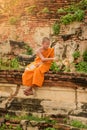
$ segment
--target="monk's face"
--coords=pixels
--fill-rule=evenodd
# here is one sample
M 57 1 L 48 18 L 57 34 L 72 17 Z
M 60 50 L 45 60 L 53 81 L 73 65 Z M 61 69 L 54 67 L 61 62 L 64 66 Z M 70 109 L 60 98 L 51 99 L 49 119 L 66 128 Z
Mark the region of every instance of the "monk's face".
M 44 49 L 48 49 L 50 45 L 50 41 L 47 41 L 42 44 L 42 45 Z

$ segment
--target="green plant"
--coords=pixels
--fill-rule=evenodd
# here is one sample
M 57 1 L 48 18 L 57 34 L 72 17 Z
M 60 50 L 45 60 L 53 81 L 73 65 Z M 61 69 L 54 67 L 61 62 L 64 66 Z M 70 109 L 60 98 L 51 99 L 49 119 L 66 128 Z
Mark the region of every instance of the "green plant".
M 1 66 L 3 62 L 1 57 L 0 59 L 0 66 Z
M 11 25 L 15 25 L 18 21 L 18 18 L 14 17 L 11 17 L 9 20 L 9 21 Z
M 72 10 L 74 9 L 70 10 L 74 12 L 72 14 L 69 10 L 69 8 L 66 9 L 70 12 L 64 16 L 61 17 L 60 20 L 61 23 L 66 25 L 71 23 L 75 21 L 82 21 L 83 20 L 85 15 L 84 10 L 79 9 L 77 10 Z
M 26 12 L 30 14 L 33 13 L 34 9 L 35 11 L 36 5 L 31 5 L 33 6 L 30 6 L 26 8 L 25 7 Z
M 5 130 L 6 128 L 6 124 L 2 124 L 2 127 L 1 125 L 0 130 Z
M 75 67 L 78 72 L 82 72 L 87 73 L 87 62 L 83 61 L 81 62 L 79 62 L 79 63 L 75 65 Z
M 87 0 L 83 0 L 79 2 L 78 5 L 80 9 L 86 10 L 87 8 Z
M 50 70 L 54 71 L 55 72 L 59 72 L 60 70 L 60 69 L 56 62 L 53 62 L 51 65 Z
M 86 61 L 87 61 L 87 51 L 84 51 L 82 57 L 83 55 L 83 60 Z
M 8 126 L 9 130 L 11 130 L 13 127 L 14 126 L 10 125 Z
M 11 69 L 18 69 L 19 67 L 19 63 L 17 58 L 14 58 L 10 60 L 11 59 L 7 59 L 1 58 L 0 61 L 0 67 L 1 71 L 3 68 L 4 70 Z
M 87 9 L 87 0 L 81 0 L 79 3 L 75 4 L 75 3 L 65 8 L 61 8 L 57 10 L 57 13 L 65 13 L 63 12 L 70 13 L 74 13 L 79 11 L 80 10 L 81 10 L 80 12 L 82 13 L 81 11 L 82 11 L 83 11 Z
M 42 118 L 44 119 L 46 123 L 54 125 L 55 123 L 56 125 L 56 120 L 53 120 L 49 118 Z
M 44 7 L 41 12 L 44 13 L 49 13 L 50 12 L 48 8 L 49 7 Z
M 65 12 L 64 8 L 61 8 L 57 10 L 57 13 L 65 13 L 66 11 Z
M 80 51 L 75 51 L 73 54 L 74 59 L 76 59 L 80 57 Z
M 57 122 L 55 120 L 51 120 L 49 117 L 41 118 L 40 118 L 36 116 L 28 116 L 26 115 L 18 118 L 21 120 L 21 119 L 28 120 L 33 120 L 37 122 L 45 121 L 47 123 L 51 124 L 55 124 Z
M 26 115 L 19 118 L 21 120 L 22 119 L 33 120 L 39 122 L 43 120 L 43 119 L 36 116 L 31 116 L 33 115 L 28 116 Z
M 70 72 L 70 68 L 65 66 L 63 69 L 64 72 Z
M 83 10 L 79 9 L 80 10 L 75 11 L 74 16 L 75 20 L 78 21 L 82 21 L 84 18 L 85 14 Z
M 80 121 L 76 120 L 72 120 L 70 124 L 72 126 L 79 128 L 87 128 L 87 125 L 85 125 Z
M 56 22 L 55 22 L 52 27 L 54 35 L 58 35 L 60 31 L 60 25 Z
M 26 54 L 28 55 L 32 55 L 33 53 L 33 49 L 29 46 L 25 45 L 27 46 L 23 47 L 27 50 Z
M 68 13 L 67 15 L 61 17 L 60 20 L 61 23 L 66 25 L 69 24 L 74 21 L 75 18 L 74 18 L 73 14 Z
M 49 127 L 47 128 L 43 130 L 57 130 L 54 128 Z
M 80 8 L 76 5 L 70 5 L 69 7 L 65 8 L 64 7 L 65 12 L 69 13 L 73 13 L 79 9 Z
M 19 63 L 17 58 L 13 58 L 10 62 L 10 66 L 13 68 L 18 69 L 19 67 Z
M 19 126 L 21 125 L 18 125 L 15 130 L 24 130 Z
M 8 114 L 6 114 L 5 117 L 6 120 L 10 120 L 10 115 Z
M 66 118 L 64 118 L 63 121 L 65 123 L 67 123 L 68 119 Z
M 37 122 L 45 121 L 45 122 L 49 124 L 53 124 L 53 125 L 57 122 L 54 120 L 50 119 L 50 117 L 39 118 L 38 116 L 27 115 L 21 116 L 17 117 L 19 116 L 13 116 L 9 114 L 6 114 L 5 117 L 6 120 L 13 120 L 17 121 L 26 120 L 33 120 Z

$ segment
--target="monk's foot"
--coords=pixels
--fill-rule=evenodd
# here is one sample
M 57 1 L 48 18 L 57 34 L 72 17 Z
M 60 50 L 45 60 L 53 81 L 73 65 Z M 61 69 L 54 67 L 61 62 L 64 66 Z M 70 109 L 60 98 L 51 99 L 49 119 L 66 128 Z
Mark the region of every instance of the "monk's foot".
M 24 93 L 26 93 L 30 91 L 32 91 L 32 87 L 28 87 L 28 88 L 24 90 Z
M 27 91 L 24 91 L 24 93 L 26 96 L 33 95 L 33 91 L 31 90 Z
M 24 93 L 24 95 L 28 96 L 33 95 L 33 92 L 28 92 L 30 93 Z

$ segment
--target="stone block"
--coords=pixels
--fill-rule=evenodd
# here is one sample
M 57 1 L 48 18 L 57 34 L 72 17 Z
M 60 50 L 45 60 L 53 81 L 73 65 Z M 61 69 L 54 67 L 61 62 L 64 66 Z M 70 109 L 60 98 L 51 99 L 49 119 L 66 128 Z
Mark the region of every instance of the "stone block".
M 62 114 L 68 113 L 69 111 L 76 108 L 75 97 L 75 90 L 71 88 L 67 88 L 61 87 L 63 88 L 59 87 L 47 87 L 43 86 L 42 88 L 38 88 L 36 91 L 36 95 L 35 97 L 33 96 L 26 97 L 29 99 L 34 99 L 38 100 L 37 99 L 41 100 L 41 101 L 40 105 L 42 106 L 45 113 L 52 114 L 58 114 L 62 112 Z M 22 97 L 26 98 L 23 94 L 23 89 L 24 88 L 20 89 L 19 94 L 18 93 L 17 97 Z
M 28 125 L 27 130 L 39 130 L 38 127 L 35 127 L 29 126 Z
M 77 100 L 79 105 L 85 103 L 87 103 L 87 89 L 80 88 L 78 89 L 77 90 Z
M 8 97 L 13 94 L 14 94 L 14 93 L 16 90 L 17 85 L 11 84 L 0 84 L 0 96 L 7 97 Z

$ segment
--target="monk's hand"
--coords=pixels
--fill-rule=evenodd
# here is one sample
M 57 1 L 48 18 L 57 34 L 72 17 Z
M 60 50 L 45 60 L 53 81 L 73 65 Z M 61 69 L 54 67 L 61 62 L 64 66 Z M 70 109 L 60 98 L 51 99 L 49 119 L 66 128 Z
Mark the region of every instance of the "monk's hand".
M 54 61 L 58 61 L 58 57 L 54 57 Z

